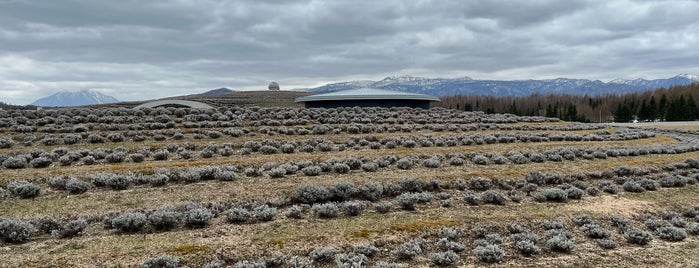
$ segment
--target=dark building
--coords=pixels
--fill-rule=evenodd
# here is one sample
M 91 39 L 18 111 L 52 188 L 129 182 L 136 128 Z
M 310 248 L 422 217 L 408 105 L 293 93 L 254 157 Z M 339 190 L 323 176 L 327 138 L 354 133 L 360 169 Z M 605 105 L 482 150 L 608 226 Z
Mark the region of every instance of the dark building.
M 437 97 L 421 94 L 369 88 L 358 89 L 339 91 L 296 98 L 294 102 L 303 102 L 306 108 L 325 108 L 348 107 L 408 107 L 429 109 L 431 101 L 441 101 Z

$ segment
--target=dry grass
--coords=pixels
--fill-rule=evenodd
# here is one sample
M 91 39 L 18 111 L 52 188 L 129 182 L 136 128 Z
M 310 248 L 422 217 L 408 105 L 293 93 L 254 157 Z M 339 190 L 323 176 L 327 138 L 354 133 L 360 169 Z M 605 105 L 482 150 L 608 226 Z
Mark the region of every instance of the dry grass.
M 418 154 L 424 156 L 439 154 L 486 152 L 496 152 L 502 154 L 512 151 L 540 151 L 566 147 L 589 148 L 620 148 L 632 146 L 641 146 L 651 144 L 660 145 L 676 143 L 676 140 L 670 137 L 660 135 L 652 138 L 622 141 L 570 142 L 572 141 L 532 143 L 517 143 L 446 147 L 423 147 L 409 148 L 401 147 L 394 149 L 381 149 L 375 150 L 367 149 L 359 151 L 352 150 L 342 151 L 265 155 L 256 154 L 243 156 L 237 155 L 226 157 L 216 157 L 204 159 L 199 158 L 187 160 L 178 159 L 173 155 L 169 161 L 147 161 L 139 163 L 127 162 L 121 163 L 86 166 L 79 164 L 65 167 L 54 164 L 47 168 L 37 169 L 29 168 L 18 170 L 0 170 L 0 183 L 19 179 L 40 180 L 60 175 L 83 176 L 98 172 L 129 172 L 149 174 L 156 168 L 160 167 L 167 168 L 180 168 L 205 165 L 235 165 L 239 167 L 248 167 L 253 166 L 258 167 L 267 162 L 285 163 L 290 162 L 294 163 L 301 160 L 323 161 L 333 157 L 346 158 L 360 155 L 375 158 L 390 154 L 401 156 Z M 613 164 L 619 161 L 612 161 Z
M 86 264 L 113 266 L 117 261 L 123 264 L 132 264 L 148 256 L 167 253 L 181 257 L 191 263 L 210 258 L 217 249 L 235 249 L 222 253 L 232 258 L 239 258 L 276 253 L 291 255 L 304 255 L 319 245 L 333 245 L 338 248 L 348 249 L 359 243 L 372 242 L 385 246 L 394 245 L 409 237 L 435 235 L 441 227 L 448 226 L 469 230 L 479 223 L 485 221 L 497 223 L 503 227 L 506 221 L 517 220 L 537 224 L 544 219 L 560 218 L 569 219 L 581 213 L 587 213 L 601 219 L 617 213 L 633 215 L 649 209 L 663 206 L 663 202 L 678 202 L 689 206 L 686 196 L 699 194 L 699 185 L 681 189 L 687 193 L 678 195 L 667 195 L 666 191 L 596 197 L 560 204 L 541 203 L 511 204 L 504 206 L 485 205 L 474 207 L 457 202 L 453 208 L 441 208 L 434 205 L 420 206 L 417 211 L 408 212 L 400 211 L 383 214 L 368 212 L 358 217 L 342 217 L 338 219 L 324 220 L 309 218 L 298 220 L 279 219 L 268 223 L 237 225 L 226 224 L 217 219 L 209 228 L 193 230 L 181 230 L 159 233 L 137 234 L 120 234 L 101 230 L 95 225 L 84 236 L 68 240 L 41 239 L 21 245 L 9 245 L 9 251 L 3 251 L 0 256 L 12 253 L 12 264 L 33 266 L 39 264 L 82 266 Z M 682 263 L 696 263 L 696 259 L 685 257 L 685 253 L 699 253 L 696 237 L 680 243 L 653 242 L 652 247 L 639 247 L 625 245 L 619 250 L 607 252 L 595 247 L 592 240 L 579 240 L 577 249 L 570 255 L 560 255 L 548 253 L 545 257 L 530 259 L 511 254 L 503 265 L 553 265 L 562 261 L 575 265 L 586 265 L 586 257 L 595 256 L 592 266 L 608 264 L 619 258 L 628 258 L 632 263 L 643 264 L 655 263 L 661 266 L 673 266 Z M 622 211 L 611 210 L 613 206 L 623 207 Z M 652 259 L 647 259 L 631 256 L 648 256 Z M 428 265 L 422 260 L 418 265 Z M 599 210 L 598 205 L 606 207 Z
M 467 232 L 481 222 L 493 222 L 504 228 L 506 221 L 517 220 L 536 226 L 546 219 L 570 219 L 579 214 L 586 213 L 601 219 L 616 213 L 631 217 L 643 212 L 696 206 L 699 184 L 677 189 L 662 188 L 655 192 L 608 194 L 560 203 L 538 203 L 528 197 L 520 204 L 509 202 L 504 206 L 487 205 L 467 206 L 456 189 L 445 189 L 455 197 L 453 207 L 442 208 L 437 200 L 418 205 L 416 211 L 401 211 L 394 207 L 388 214 L 378 214 L 371 208 L 360 216 L 331 219 L 316 219 L 308 212 L 302 220 L 284 219 L 282 207 L 274 221 L 239 225 L 225 223 L 223 217 L 215 218 L 207 228 L 189 229 L 182 227 L 166 232 L 145 231 L 137 234 L 125 234 L 103 229 L 100 222 L 93 222 L 82 236 L 70 239 L 60 239 L 39 234 L 25 244 L 3 244 L 0 248 L 1 267 L 125 267 L 138 265 L 146 258 L 164 254 L 181 257 L 184 265 L 198 267 L 215 257 L 223 258 L 230 265 L 241 259 L 249 260 L 276 253 L 304 256 L 319 246 L 332 246 L 344 252 L 361 243 L 372 243 L 382 249 L 374 260 L 383 259 L 394 261 L 389 249 L 413 237 L 425 237 L 433 241 L 439 229 L 446 226 L 457 227 Z M 280 179 L 260 178 L 244 178 L 231 182 L 207 181 L 189 184 L 177 183 L 162 187 L 139 186 L 122 191 L 92 189 L 84 194 L 74 196 L 51 190 L 43 183 L 43 194 L 35 199 L 0 198 L 0 216 L 11 218 L 27 218 L 48 215 L 64 218 L 84 215 L 101 216 L 112 210 L 153 209 L 189 201 L 202 202 L 229 202 L 292 196 L 298 186 L 304 184 L 329 185 L 343 180 L 358 184 L 367 181 L 387 182 L 409 177 L 421 179 L 437 179 L 450 186 L 455 180 L 479 176 L 502 180 L 515 180 L 532 171 L 578 174 L 624 166 L 644 168 L 658 168 L 690 158 L 699 158 L 699 151 L 685 154 L 659 155 L 523 164 L 446 166 L 436 169 L 417 167 L 410 170 L 402 170 L 392 167 L 373 173 L 353 171 L 348 174 L 325 174 L 315 177 L 295 175 Z M 207 159 L 156 161 L 89 166 L 50 167 L 44 169 L 0 170 L 0 184 L 15 179 L 43 180 L 56 175 L 82 176 L 98 172 L 151 172 L 158 167 L 179 168 L 206 165 L 260 166 L 267 162 L 295 162 L 303 159 L 320 161 L 333 157 L 343 158 L 362 155 L 372 158 L 392 154 L 399 156 L 481 152 L 539 151 L 563 147 L 620 147 L 671 144 L 677 141 L 669 137 L 660 135 L 649 139 L 625 141 L 521 143 L 450 147 L 407 148 L 319 153 L 307 153 L 221 157 Z M 604 251 L 575 231 L 576 249 L 570 254 L 557 254 L 546 251 L 541 257 L 525 258 L 515 252 L 505 237 L 506 261 L 492 266 L 570 267 L 625 267 L 629 266 L 690 267 L 699 265 L 699 241 L 695 236 L 677 244 L 656 240 L 646 247 L 629 246 L 616 232 L 612 238 L 621 245 L 617 250 Z M 481 266 L 471 254 L 474 238 L 469 236 L 462 241 L 468 246 L 458 266 L 469 267 Z M 317 136 L 287 136 L 231 138 L 216 139 L 218 143 L 266 139 L 309 139 Z M 125 143 L 93 145 L 97 147 L 122 146 L 132 149 L 145 146 L 159 148 L 166 144 L 161 142 Z M 425 267 L 431 264 L 424 254 L 407 265 Z M 334 141 L 343 141 L 351 134 L 321 136 Z M 190 140 L 203 146 L 211 140 Z M 399 135 L 404 133 L 380 133 L 372 136 Z M 544 123 L 564 126 L 568 122 Z M 429 134 L 424 131 L 407 135 Z M 443 131 L 433 135 L 449 135 Z

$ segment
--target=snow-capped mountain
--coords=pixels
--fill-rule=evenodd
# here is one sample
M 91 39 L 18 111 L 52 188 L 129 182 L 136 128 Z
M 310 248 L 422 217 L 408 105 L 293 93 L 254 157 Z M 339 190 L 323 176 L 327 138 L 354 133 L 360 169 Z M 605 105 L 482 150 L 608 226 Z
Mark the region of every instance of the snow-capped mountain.
M 77 106 L 97 104 L 103 104 L 119 102 L 116 98 L 91 90 L 81 90 L 83 91 L 71 92 L 65 91 L 56 93 L 52 95 L 38 99 L 32 103 L 32 105 L 48 107 L 58 107 Z
M 650 80 L 641 79 L 629 80 L 618 79 L 607 82 L 596 80 L 560 78 L 543 80 L 514 80 L 510 81 L 496 80 L 477 80 L 467 77 L 449 79 L 445 78 L 426 78 L 410 76 L 395 76 L 387 77 L 379 81 L 356 81 L 335 83 L 308 89 L 296 89 L 316 93 L 322 93 L 366 87 L 386 89 L 439 96 L 458 95 L 522 96 L 537 94 L 561 94 L 584 95 L 622 94 L 632 92 L 636 92 L 663 87 L 667 88 L 673 86 L 690 84 L 699 81 L 699 77 L 695 75 L 681 74 L 671 78 Z

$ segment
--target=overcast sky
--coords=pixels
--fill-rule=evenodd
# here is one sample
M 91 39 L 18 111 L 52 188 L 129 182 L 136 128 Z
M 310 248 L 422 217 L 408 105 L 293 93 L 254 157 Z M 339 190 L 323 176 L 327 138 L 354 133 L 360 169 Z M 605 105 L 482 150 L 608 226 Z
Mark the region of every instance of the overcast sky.
M 528 1 L 410 1 L 402 0 L 300 1 L 294 0 L 250 1 L 180 0 L 176 1 L 110 0 L 0 0 L 0 101 L 24 105 L 54 92 L 93 89 L 123 100 L 136 100 L 199 92 L 220 87 L 242 90 L 265 89 L 270 81 L 278 81 L 283 89 L 316 86 L 330 82 L 353 80 L 379 80 L 386 76 L 403 75 L 450 78 L 467 76 L 477 79 L 545 79 L 561 77 L 609 80 L 617 78 L 666 78 L 682 73 L 699 74 L 699 1 L 580 1 L 576 0 Z

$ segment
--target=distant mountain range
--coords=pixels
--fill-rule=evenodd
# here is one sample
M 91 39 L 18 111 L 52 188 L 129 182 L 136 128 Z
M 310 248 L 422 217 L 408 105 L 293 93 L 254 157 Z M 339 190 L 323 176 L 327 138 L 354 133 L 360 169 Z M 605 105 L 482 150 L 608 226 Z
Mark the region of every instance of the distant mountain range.
M 379 81 L 372 81 L 366 80 L 334 83 L 314 88 L 297 89 L 295 90 L 317 93 L 322 93 L 367 87 L 433 95 L 438 97 L 453 95 L 479 95 L 502 96 L 525 96 L 535 94 L 549 94 L 594 95 L 617 94 L 636 92 L 663 87 L 667 88 L 673 86 L 690 84 L 699 81 L 699 76 L 686 74 L 681 74 L 671 78 L 648 80 L 644 79 L 626 80 L 619 79 L 608 82 L 597 80 L 560 78 L 543 80 L 515 80 L 511 81 L 493 80 L 477 80 L 467 77 L 449 79 L 443 78 L 428 78 L 409 76 L 397 76 L 387 77 Z
M 60 107 L 77 106 L 99 104 L 115 103 L 120 101 L 115 98 L 92 90 L 81 90 L 83 91 L 71 92 L 66 91 L 62 92 L 59 92 L 49 96 L 41 98 L 33 102 L 32 105 L 48 107 Z
M 179 98 L 204 97 L 207 97 L 220 95 L 229 94 L 235 92 L 234 90 L 227 88 L 218 88 L 201 93 L 185 95 L 169 97 L 167 97 L 168 99 Z

